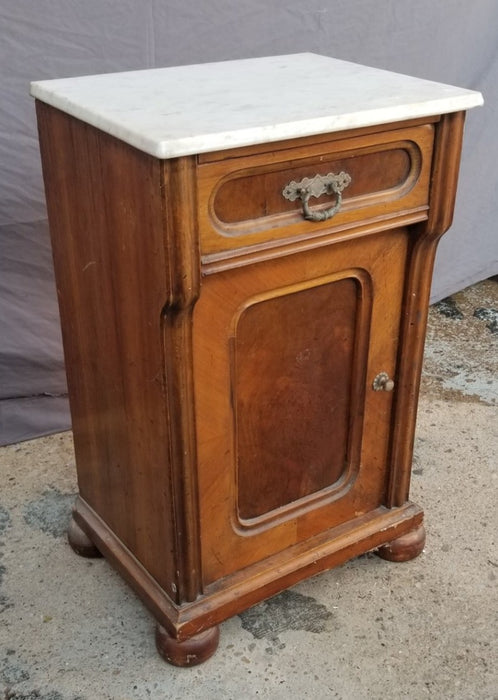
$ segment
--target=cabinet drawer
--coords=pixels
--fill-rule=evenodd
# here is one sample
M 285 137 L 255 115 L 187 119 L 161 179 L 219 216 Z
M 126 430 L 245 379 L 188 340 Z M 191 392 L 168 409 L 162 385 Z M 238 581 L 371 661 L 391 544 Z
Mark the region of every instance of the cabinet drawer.
M 243 154 L 209 163 L 201 163 L 198 168 L 199 186 L 199 218 L 202 254 L 209 256 L 260 244 L 275 245 L 293 238 L 318 236 L 374 222 L 384 221 L 412 213 L 420 220 L 426 219 L 434 129 L 431 123 L 420 126 L 394 129 L 384 132 L 326 141 L 316 139 L 300 145 L 267 152 Z M 304 218 L 302 202 L 298 195 L 293 201 L 283 194 L 290 184 L 296 190 L 304 179 L 342 173 L 348 183 L 343 190 L 340 208 L 330 219 L 323 221 L 309 221 Z M 308 200 L 312 214 L 324 212 L 336 204 L 338 195 L 326 193 Z

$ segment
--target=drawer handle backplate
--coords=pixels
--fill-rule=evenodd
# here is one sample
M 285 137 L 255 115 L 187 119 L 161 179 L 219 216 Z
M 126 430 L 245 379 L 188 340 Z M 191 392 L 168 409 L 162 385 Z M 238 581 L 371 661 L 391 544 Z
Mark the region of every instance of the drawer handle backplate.
M 351 182 L 351 176 L 347 173 L 342 171 L 337 174 L 330 173 L 326 175 L 316 175 L 312 178 L 305 178 L 298 182 L 292 181 L 284 187 L 282 194 L 285 199 L 292 201 L 297 199 L 301 199 L 303 210 L 303 216 L 306 220 L 315 221 L 324 221 L 329 219 L 335 215 L 340 209 L 342 202 L 342 192 Z M 312 196 L 318 198 L 324 194 L 336 194 L 336 201 L 334 205 L 327 209 L 323 210 L 312 211 L 309 205 L 309 200 Z

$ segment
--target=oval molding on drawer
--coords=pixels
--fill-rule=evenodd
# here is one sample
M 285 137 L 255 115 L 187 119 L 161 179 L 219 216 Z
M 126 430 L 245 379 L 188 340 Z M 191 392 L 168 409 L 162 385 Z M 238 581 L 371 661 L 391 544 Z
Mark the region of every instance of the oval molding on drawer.
M 372 204 L 374 199 L 399 199 L 414 185 L 420 173 L 420 150 L 414 142 L 406 142 L 394 148 L 390 146 L 380 150 L 347 154 L 322 156 L 320 161 L 304 159 L 302 163 L 283 163 L 276 167 L 255 169 L 232 174 L 221 182 L 214 192 L 210 205 L 210 211 L 217 229 L 228 235 L 239 235 L 261 229 L 261 225 L 271 227 L 275 224 L 270 219 L 277 219 L 276 226 L 283 226 L 289 223 L 289 218 L 302 219 L 300 201 L 291 202 L 283 198 L 282 190 L 287 182 L 330 172 L 346 171 L 351 177 L 351 183 L 343 195 L 342 211 Z M 330 201 L 314 202 L 314 209 L 330 207 Z

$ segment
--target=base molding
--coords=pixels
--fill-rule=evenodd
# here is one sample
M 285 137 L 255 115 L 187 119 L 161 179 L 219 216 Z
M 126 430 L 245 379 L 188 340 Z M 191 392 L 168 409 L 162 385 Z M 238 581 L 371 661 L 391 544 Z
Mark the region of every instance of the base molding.
M 78 497 L 74 507 L 73 516 L 76 523 L 98 549 L 131 586 L 169 636 L 179 641 L 188 639 L 261 601 L 274 595 L 304 579 L 339 565 L 356 556 L 379 548 L 419 529 L 422 523 L 423 510 L 411 501 L 392 509 L 381 507 L 354 520 L 320 534 L 205 587 L 203 593 L 197 600 L 180 604 L 172 600 L 132 553 L 83 499 Z

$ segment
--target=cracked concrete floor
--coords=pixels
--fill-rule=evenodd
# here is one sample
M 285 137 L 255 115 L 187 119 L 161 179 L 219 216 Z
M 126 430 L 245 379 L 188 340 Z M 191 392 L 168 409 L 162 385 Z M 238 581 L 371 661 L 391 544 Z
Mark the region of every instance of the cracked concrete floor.
M 395 565 L 368 554 L 305 582 L 222 624 L 219 651 L 207 664 L 186 670 L 167 666 L 155 652 L 152 617 L 105 560 L 83 560 L 74 555 L 66 543 L 64 533 L 76 487 L 71 433 L 64 433 L 0 449 L 0 700 L 103 700 L 260 698 L 339 698 L 347 700 L 457 698 L 462 700 L 498 698 L 496 658 L 498 552 L 496 547 L 497 519 L 497 451 L 498 333 L 493 321 L 498 313 L 498 282 L 491 280 L 467 289 L 431 309 L 412 483 L 412 499 L 424 506 L 428 536 L 425 552 L 413 562 Z

